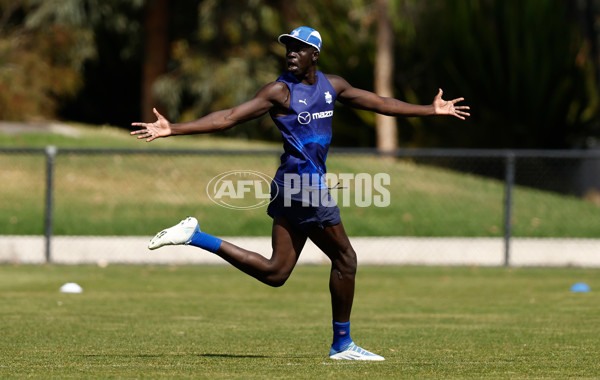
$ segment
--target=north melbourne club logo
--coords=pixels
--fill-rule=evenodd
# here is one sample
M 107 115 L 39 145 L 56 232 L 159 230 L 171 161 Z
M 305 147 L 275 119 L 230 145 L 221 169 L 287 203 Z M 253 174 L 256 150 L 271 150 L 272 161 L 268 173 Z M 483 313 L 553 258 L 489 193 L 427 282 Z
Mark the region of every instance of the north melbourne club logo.
M 329 92 L 328 90 L 324 95 L 325 95 L 325 100 L 327 104 L 331 104 L 333 100 L 332 97 L 332 96 Z

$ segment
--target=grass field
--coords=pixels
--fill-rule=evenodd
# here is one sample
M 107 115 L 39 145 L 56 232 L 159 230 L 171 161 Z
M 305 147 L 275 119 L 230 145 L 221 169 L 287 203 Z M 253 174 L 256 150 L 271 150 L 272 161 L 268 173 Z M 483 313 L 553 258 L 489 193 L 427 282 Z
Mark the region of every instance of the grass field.
M 177 222 L 187 215 L 197 216 L 205 230 L 221 235 L 265 236 L 271 233 L 271 220 L 265 214 L 265 208 L 245 211 L 227 210 L 212 203 L 206 193 L 206 184 L 215 176 L 229 170 L 255 170 L 273 176 L 278 164 L 278 153 L 268 155 L 189 156 L 179 155 L 60 155 L 55 159 L 54 232 L 58 235 L 147 235 Z M 372 156 L 352 156 L 329 154 L 328 170 L 333 173 L 388 173 L 392 179 L 390 185 L 391 203 L 389 207 L 343 207 L 342 215 L 346 229 L 353 236 L 449 236 L 498 237 L 503 235 L 503 210 L 504 184 L 500 181 L 416 163 L 410 160 L 387 160 Z M 517 186 L 514 195 L 513 236 L 525 237 L 598 238 L 600 229 L 600 206 L 579 198 Z M 38 235 L 43 233 L 44 209 L 45 165 L 43 156 L 0 154 L 0 230 L 3 234 Z M 264 143 L 199 136 L 188 136 L 161 140 L 148 144 L 134 139 L 125 131 L 112 128 L 79 128 L 77 137 L 43 134 L 0 135 L 0 146 L 43 146 L 54 144 L 60 147 L 147 148 L 157 151 L 166 148 L 257 149 L 279 147 L 279 144 Z M 471 165 L 482 164 L 473 159 Z
M 0 267 L 0 378 L 263 378 L 345 379 L 414 378 L 600 378 L 600 300 L 598 294 L 600 271 L 580 269 L 544 269 L 397 267 L 359 267 L 353 319 L 353 338 L 357 343 L 387 357 L 385 363 L 331 362 L 327 357 L 331 334 L 327 266 L 299 266 L 285 286 L 276 289 L 267 287 L 227 266 L 109 266 L 105 268 L 90 266 L 5 266 Z M 66 282 L 77 282 L 85 289 L 82 294 L 59 294 L 59 287 Z M 588 293 L 573 293 L 568 290 L 576 282 L 587 282 L 593 290 Z

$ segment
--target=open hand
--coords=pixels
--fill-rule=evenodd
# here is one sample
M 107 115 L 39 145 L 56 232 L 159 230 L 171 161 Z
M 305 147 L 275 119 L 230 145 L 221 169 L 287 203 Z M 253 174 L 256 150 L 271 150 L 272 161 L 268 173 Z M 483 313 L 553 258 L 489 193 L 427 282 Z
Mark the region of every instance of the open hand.
M 443 92 L 440 88 L 438 93 L 435 97 L 433 103 L 434 109 L 436 115 L 450 115 L 454 116 L 463 120 L 471 114 L 462 110 L 468 110 L 471 108 L 468 106 L 455 106 L 455 104 L 464 100 L 464 98 L 458 98 L 448 101 L 442 99 Z
M 130 125 L 135 126 L 142 127 L 143 129 L 133 131 L 129 134 L 134 135 L 138 135 L 137 138 L 139 139 L 146 138 L 146 142 L 149 142 L 157 138 L 170 136 L 172 132 L 171 127 L 171 123 L 165 118 L 154 108 L 152 109 L 158 120 L 153 123 L 146 123 L 136 122 Z

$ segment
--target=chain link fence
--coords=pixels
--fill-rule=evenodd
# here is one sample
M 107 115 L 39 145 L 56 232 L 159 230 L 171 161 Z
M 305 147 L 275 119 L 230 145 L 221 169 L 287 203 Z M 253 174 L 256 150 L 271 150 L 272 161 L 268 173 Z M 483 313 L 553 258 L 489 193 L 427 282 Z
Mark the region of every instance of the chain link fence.
M 412 149 L 382 155 L 373 150 L 331 149 L 328 160 L 329 186 L 340 207 L 344 225 L 362 261 L 374 263 L 517 265 L 595 265 L 600 256 L 600 151 L 515 151 Z M 272 220 L 266 215 L 269 182 L 279 163 L 280 150 L 244 151 L 208 150 L 125 150 L 69 149 L 48 147 L 44 149 L 0 149 L 0 261 L 40 261 L 67 262 L 103 261 L 134 262 L 134 255 L 149 255 L 144 245 L 156 232 L 190 215 L 197 217 L 203 230 L 270 256 L 270 236 Z M 168 255 L 153 256 L 159 262 L 194 262 L 204 255 L 188 250 L 171 250 Z M 325 261 L 310 244 L 302 255 Z

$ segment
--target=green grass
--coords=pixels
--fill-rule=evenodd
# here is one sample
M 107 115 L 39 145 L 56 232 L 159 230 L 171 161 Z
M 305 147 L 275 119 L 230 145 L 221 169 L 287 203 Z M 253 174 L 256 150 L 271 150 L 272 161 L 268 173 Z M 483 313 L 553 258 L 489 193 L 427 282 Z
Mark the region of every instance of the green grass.
M 168 155 L 74 155 L 58 154 L 55 168 L 55 185 L 54 232 L 59 235 L 150 235 L 188 215 L 197 216 L 206 231 L 222 236 L 263 236 L 271 234 L 271 219 L 265 215 L 265 208 L 246 211 L 228 210 L 213 204 L 206 194 L 206 185 L 216 175 L 229 170 L 255 170 L 272 176 L 278 165 L 279 153 L 264 155 L 206 155 L 202 156 Z M 332 173 L 389 173 L 391 180 L 389 187 L 391 202 L 389 207 L 347 207 L 342 207 L 342 217 L 348 234 L 358 236 L 454 236 L 499 237 L 503 234 L 503 212 L 504 184 L 500 181 L 413 162 L 409 160 L 390 160 L 372 156 L 346 155 L 331 153 L 328 160 L 328 170 Z M 514 193 L 513 236 L 525 237 L 600 238 L 600 205 L 574 197 L 517 186 Z M 20 154 L 14 155 L 0 154 L 0 230 L 4 234 L 34 235 L 43 233 L 45 174 L 44 156 Z M 167 148 L 254 149 L 279 147 L 279 144 L 261 143 L 202 136 L 187 136 L 161 140 L 147 144 L 128 135 L 126 131 L 109 128 L 86 128 L 79 125 L 77 137 L 38 134 L 0 135 L 0 146 L 42 146 L 53 144 L 63 147 L 128 147 L 147 148 L 157 151 Z M 472 165 L 480 164 L 474 158 Z
M 326 357 L 330 340 L 330 312 L 327 286 L 329 268 L 321 266 L 299 266 L 283 288 L 270 288 L 228 266 L 153 267 L 149 266 L 6 266 L 0 266 L 0 374 L 1 378 L 302 378 L 308 379 L 327 378 L 550 378 L 600 378 L 600 346 L 596 343 L 600 332 L 599 270 L 586 269 L 369 267 L 359 268 L 353 318 L 353 338 L 359 344 L 385 356 L 387 361 L 379 363 L 333 362 Z M 84 289 L 83 294 L 62 294 L 57 290 L 64 282 L 78 282 Z M 568 290 L 574 282 L 587 282 L 593 290 L 589 293 L 573 293 Z
M 3 133 L 0 129 L 0 147 L 45 147 L 49 145 L 74 148 L 147 148 L 151 146 L 154 149 L 169 148 L 167 149 L 180 148 L 192 149 L 197 148 L 210 148 L 247 149 L 249 145 L 257 149 L 263 148 L 276 147 L 281 144 L 258 141 L 251 141 L 221 137 L 217 134 L 213 135 L 203 135 L 200 139 L 196 136 L 179 136 L 175 138 L 161 139 L 159 144 L 147 145 L 144 140 L 139 140 L 132 136 L 124 129 L 106 125 L 96 126 L 68 123 L 68 133 L 43 133 L 36 131 L 21 133 Z

